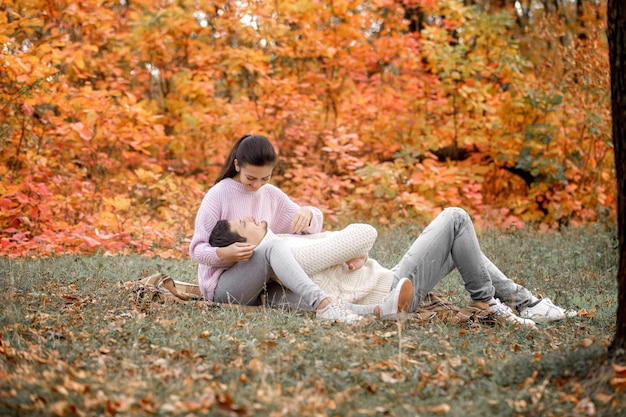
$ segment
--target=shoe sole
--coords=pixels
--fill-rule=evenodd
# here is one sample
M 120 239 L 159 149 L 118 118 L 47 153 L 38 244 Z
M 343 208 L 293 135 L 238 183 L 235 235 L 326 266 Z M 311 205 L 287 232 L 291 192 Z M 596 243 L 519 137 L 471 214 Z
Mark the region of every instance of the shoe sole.
M 400 290 L 400 293 L 398 301 L 398 313 L 406 313 L 409 308 L 413 298 L 413 286 L 411 281 L 407 279 L 404 281 Z
M 380 320 L 392 320 L 397 319 L 403 315 L 407 312 L 409 308 L 413 298 L 413 285 L 411 281 L 407 279 L 403 279 L 402 282 L 398 299 L 398 314 L 391 314 L 386 316 L 382 316 Z
M 525 319 L 529 319 L 539 323 L 547 323 L 551 322 L 564 320 L 568 318 L 572 318 L 578 316 L 578 312 L 571 311 L 567 311 L 558 317 L 554 316 L 550 316 L 538 314 L 532 315 L 525 314 L 519 316 Z

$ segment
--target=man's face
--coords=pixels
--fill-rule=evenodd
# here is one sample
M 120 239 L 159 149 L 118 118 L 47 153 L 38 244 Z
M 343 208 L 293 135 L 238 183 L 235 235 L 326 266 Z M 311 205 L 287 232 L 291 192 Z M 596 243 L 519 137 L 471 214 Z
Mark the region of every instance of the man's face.
M 267 222 L 264 221 L 258 222 L 252 217 L 247 217 L 247 218 L 229 221 L 231 231 L 238 233 L 242 237 L 246 238 L 247 242 L 256 245 L 260 243 L 265 236 L 267 229 Z

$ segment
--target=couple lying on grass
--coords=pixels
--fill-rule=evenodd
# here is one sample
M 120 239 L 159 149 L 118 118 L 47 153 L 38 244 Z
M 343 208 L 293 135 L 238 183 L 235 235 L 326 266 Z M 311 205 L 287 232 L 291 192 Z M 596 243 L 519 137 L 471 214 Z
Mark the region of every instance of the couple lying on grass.
M 469 214 L 458 208 L 447 208 L 419 235 L 399 263 L 391 270 L 381 267 L 377 262 L 366 257 L 376 238 L 376 231 L 368 225 L 354 225 L 341 231 L 322 234 L 323 214 L 317 207 L 298 205 L 276 186 L 269 184 L 277 159 L 277 153 L 267 138 L 260 135 L 245 135 L 235 143 L 215 183 L 204 196 L 196 217 L 193 236 L 189 250 L 191 259 L 198 264 L 198 283 L 204 300 L 220 303 L 259 305 L 265 294 L 270 304 L 315 310 L 317 318 L 351 323 L 366 315 L 374 315 L 384 319 L 415 310 L 428 292 L 453 269 L 457 268 L 473 301 L 485 303 L 493 315 L 529 327 L 535 327 L 535 320 L 558 320 L 574 314 L 554 305 L 549 299 L 538 299 L 526 289 L 510 280 L 482 253 Z M 353 267 L 353 271 L 342 269 L 345 262 Z M 511 304 L 518 314 L 514 313 L 507 303 Z
M 265 296 L 269 306 L 311 310 L 313 298 L 324 292 L 343 301 L 338 308 L 345 311 L 317 311 L 317 317 L 352 323 L 364 316 L 374 315 L 384 320 L 395 318 L 401 313 L 415 311 L 424 298 L 444 277 L 457 268 L 473 301 L 486 303 L 493 316 L 531 328 L 535 328 L 535 321 L 552 321 L 574 316 L 576 312 L 566 311 L 546 298 L 537 299 L 525 288 L 506 277 L 481 251 L 470 216 L 461 208 L 447 208 L 423 230 L 397 265 L 390 270 L 367 256 L 377 237 L 376 229 L 366 224 L 353 224 L 339 231 L 303 235 L 283 234 L 277 235 L 267 228 L 267 222 L 259 222 L 251 217 L 229 221 L 219 220 L 208 239 L 212 247 L 226 247 L 234 244 L 251 245 L 263 255 L 237 265 L 260 276 L 268 274 L 274 279 L 266 285 Z M 260 301 L 260 293 L 246 283 L 233 279 L 217 287 L 214 296 L 219 302 L 253 304 Z M 501 299 L 513 305 L 518 315 Z

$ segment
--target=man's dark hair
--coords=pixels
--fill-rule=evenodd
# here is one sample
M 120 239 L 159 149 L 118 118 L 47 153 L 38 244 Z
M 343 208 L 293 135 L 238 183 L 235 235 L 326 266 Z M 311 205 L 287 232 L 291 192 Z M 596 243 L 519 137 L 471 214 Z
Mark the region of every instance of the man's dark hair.
M 225 247 L 237 242 L 246 242 L 246 238 L 243 237 L 236 232 L 231 231 L 230 227 L 230 223 L 226 220 L 219 220 L 213 229 L 209 238 L 209 244 L 214 247 Z

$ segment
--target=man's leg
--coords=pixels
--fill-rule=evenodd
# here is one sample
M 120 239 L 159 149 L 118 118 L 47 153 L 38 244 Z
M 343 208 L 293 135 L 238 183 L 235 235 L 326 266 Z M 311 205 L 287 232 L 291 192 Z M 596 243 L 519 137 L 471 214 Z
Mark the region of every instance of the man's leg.
M 489 271 L 493 284 L 496 289 L 496 297 L 506 304 L 517 310 L 520 316 L 524 318 L 543 322 L 561 320 L 570 317 L 575 317 L 578 313 L 574 310 L 568 310 L 556 305 L 548 298 L 537 298 L 526 288 L 521 285 L 515 283 L 504 275 L 492 262 L 485 258 L 485 262 Z
M 490 278 L 470 217 L 464 210 L 457 208 L 447 208 L 434 219 L 417 238 L 398 264 L 393 268 L 394 274 L 393 288 L 401 278 L 406 277 L 413 281 L 414 295 L 409 311 L 414 311 L 429 291 L 456 267 L 460 273 L 466 287 L 473 301 L 490 301 L 496 291 Z
M 533 296 L 531 292 L 521 285 L 517 284 L 500 271 L 487 257 L 483 255 L 483 259 L 495 288 L 495 297 L 499 299 L 503 302 L 510 305 L 520 311 L 529 305 L 533 300 Z
M 304 304 L 313 308 L 317 308 L 321 301 L 330 297 L 309 278 L 296 261 L 285 242 L 279 239 L 274 239 L 256 248 L 252 257 L 247 262 L 240 262 L 222 273 L 215 290 L 214 301 L 221 302 L 255 305 L 259 304 L 259 297 L 273 271 L 284 286 L 302 298 Z
M 314 309 L 304 303 L 301 296 L 286 288 L 277 281 L 267 283 L 266 301 L 268 307 L 292 310 L 298 310 L 311 311 Z
M 284 287 L 279 282 L 271 282 L 267 284 L 267 305 L 272 308 L 280 308 L 290 310 L 295 310 L 312 311 L 313 309 L 304 304 L 301 297 L 290 290 Z M 370 316 L 375 315 L 376 307 L 380 308 L 380 304 L 363 305 L 344 302 L 345 306 L 351 311 L 361 316 Z
M 218 303 L 238 304 L 247 305 L 260 305 L 260 300 L 259 296 L 264 288 L 271 271 L 262 253 L 255 252 L 247 262 L 239 262 L 221 274 L 214 292 L 214 301 Z

